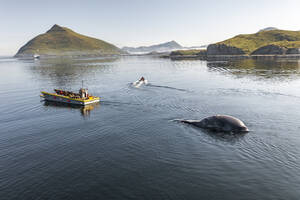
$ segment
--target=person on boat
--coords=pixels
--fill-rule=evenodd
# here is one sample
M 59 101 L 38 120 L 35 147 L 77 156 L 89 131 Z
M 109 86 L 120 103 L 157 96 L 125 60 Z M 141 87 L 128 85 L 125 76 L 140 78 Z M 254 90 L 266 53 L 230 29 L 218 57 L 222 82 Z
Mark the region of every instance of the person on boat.
M 141 77 L 139 81 L 145 81 L 145 78 L 143 77 Z

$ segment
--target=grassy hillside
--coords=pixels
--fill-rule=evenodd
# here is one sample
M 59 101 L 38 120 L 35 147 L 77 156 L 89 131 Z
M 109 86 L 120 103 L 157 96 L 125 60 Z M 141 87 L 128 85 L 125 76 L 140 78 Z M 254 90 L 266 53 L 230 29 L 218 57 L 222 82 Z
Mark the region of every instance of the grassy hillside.
M 300 41 L 280 41 L 278 42 L 274 42 L 270 44 L 272 44 L 287 48 L 300 48 Z
M 26 44 L 18 51 L 17 55 L 24 54 L 48 54 L 52 55 L 71 54 L 77 52 L 78 55 L 81 52 L 87 53 L 110 54 L 119 54 L 122 52 L 120 49 L 113 45 L 104 41 L 90 37 L 79 34 L 65 27 L 61 27 L 55 24 L 51 29 L 44 34 L 39 35 L 31 40 Z
M 263 46 L 270 45 L 268 44 L 273 44 L 286 47 L 289 48 L 299 48 L 300 46 L 300 31 L 296 31 L 276 30 L 272 30 L 268 31 L 263 31 L 253 34 L 246 34 L 238 35 L 230 39 L 217 43 L 218 44 L 224 44 L 229 46 L 233 46 L 242 49 L 245 53 L 249 54 L 255 50 Z

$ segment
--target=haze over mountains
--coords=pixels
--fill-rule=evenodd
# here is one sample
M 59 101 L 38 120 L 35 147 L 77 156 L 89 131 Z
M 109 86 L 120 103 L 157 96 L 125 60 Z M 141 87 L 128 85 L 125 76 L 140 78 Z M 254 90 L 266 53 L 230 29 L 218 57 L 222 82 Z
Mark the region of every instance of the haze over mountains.
M 177 50 L 181 50 L 196 49 L 203 49 L 207 47 L 207 45 L 198 46 L 184 47 L 177 42 L 173 40 L 171 41 L 159 44 L 147 46 L 133 47 L 123 47 L 122 50 L 132 54 L 140 54 L 155 53 L 153 52 L 160 53 L 165 53 Z
M 184 48 L 174 40 L 172 41 L 163 43 L 154 45 L 148 46 L 133 47 L 124 47 L 121 49 L 130 53 L 147 53 L 155 51 L 158 52 L 165 52 L 180 49 Z

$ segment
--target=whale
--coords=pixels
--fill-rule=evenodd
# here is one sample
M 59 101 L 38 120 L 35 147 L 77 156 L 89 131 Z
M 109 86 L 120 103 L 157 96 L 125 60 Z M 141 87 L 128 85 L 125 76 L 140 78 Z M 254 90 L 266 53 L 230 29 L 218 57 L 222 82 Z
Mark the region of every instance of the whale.
M 226 115 L 215 115 L 213 116 L 207 117 L 203 119 L 199 120 L 179 120 L 180 122 L 192 125 L 203 129 L 207 129 L 211 131 L 219 132 L 234 133 L 245 133 L 249 132 L 249 130 L 245 124 L 239 119 L 232 116 Z

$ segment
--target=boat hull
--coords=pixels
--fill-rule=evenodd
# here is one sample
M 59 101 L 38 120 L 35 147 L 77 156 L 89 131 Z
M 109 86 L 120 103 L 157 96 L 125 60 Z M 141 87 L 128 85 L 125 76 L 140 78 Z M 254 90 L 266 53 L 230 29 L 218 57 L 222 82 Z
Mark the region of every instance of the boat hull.
M 42 93 L 45 100 L 50 101 L 60 102 L 64 103 L 80 105 L 86 105 L 99 102 L 100 100 L 100 98 L 98 97 L 91 97 L 88 99 L 74 99 L 67 96 L 59 95 L 54 93 L 40 92 Z

